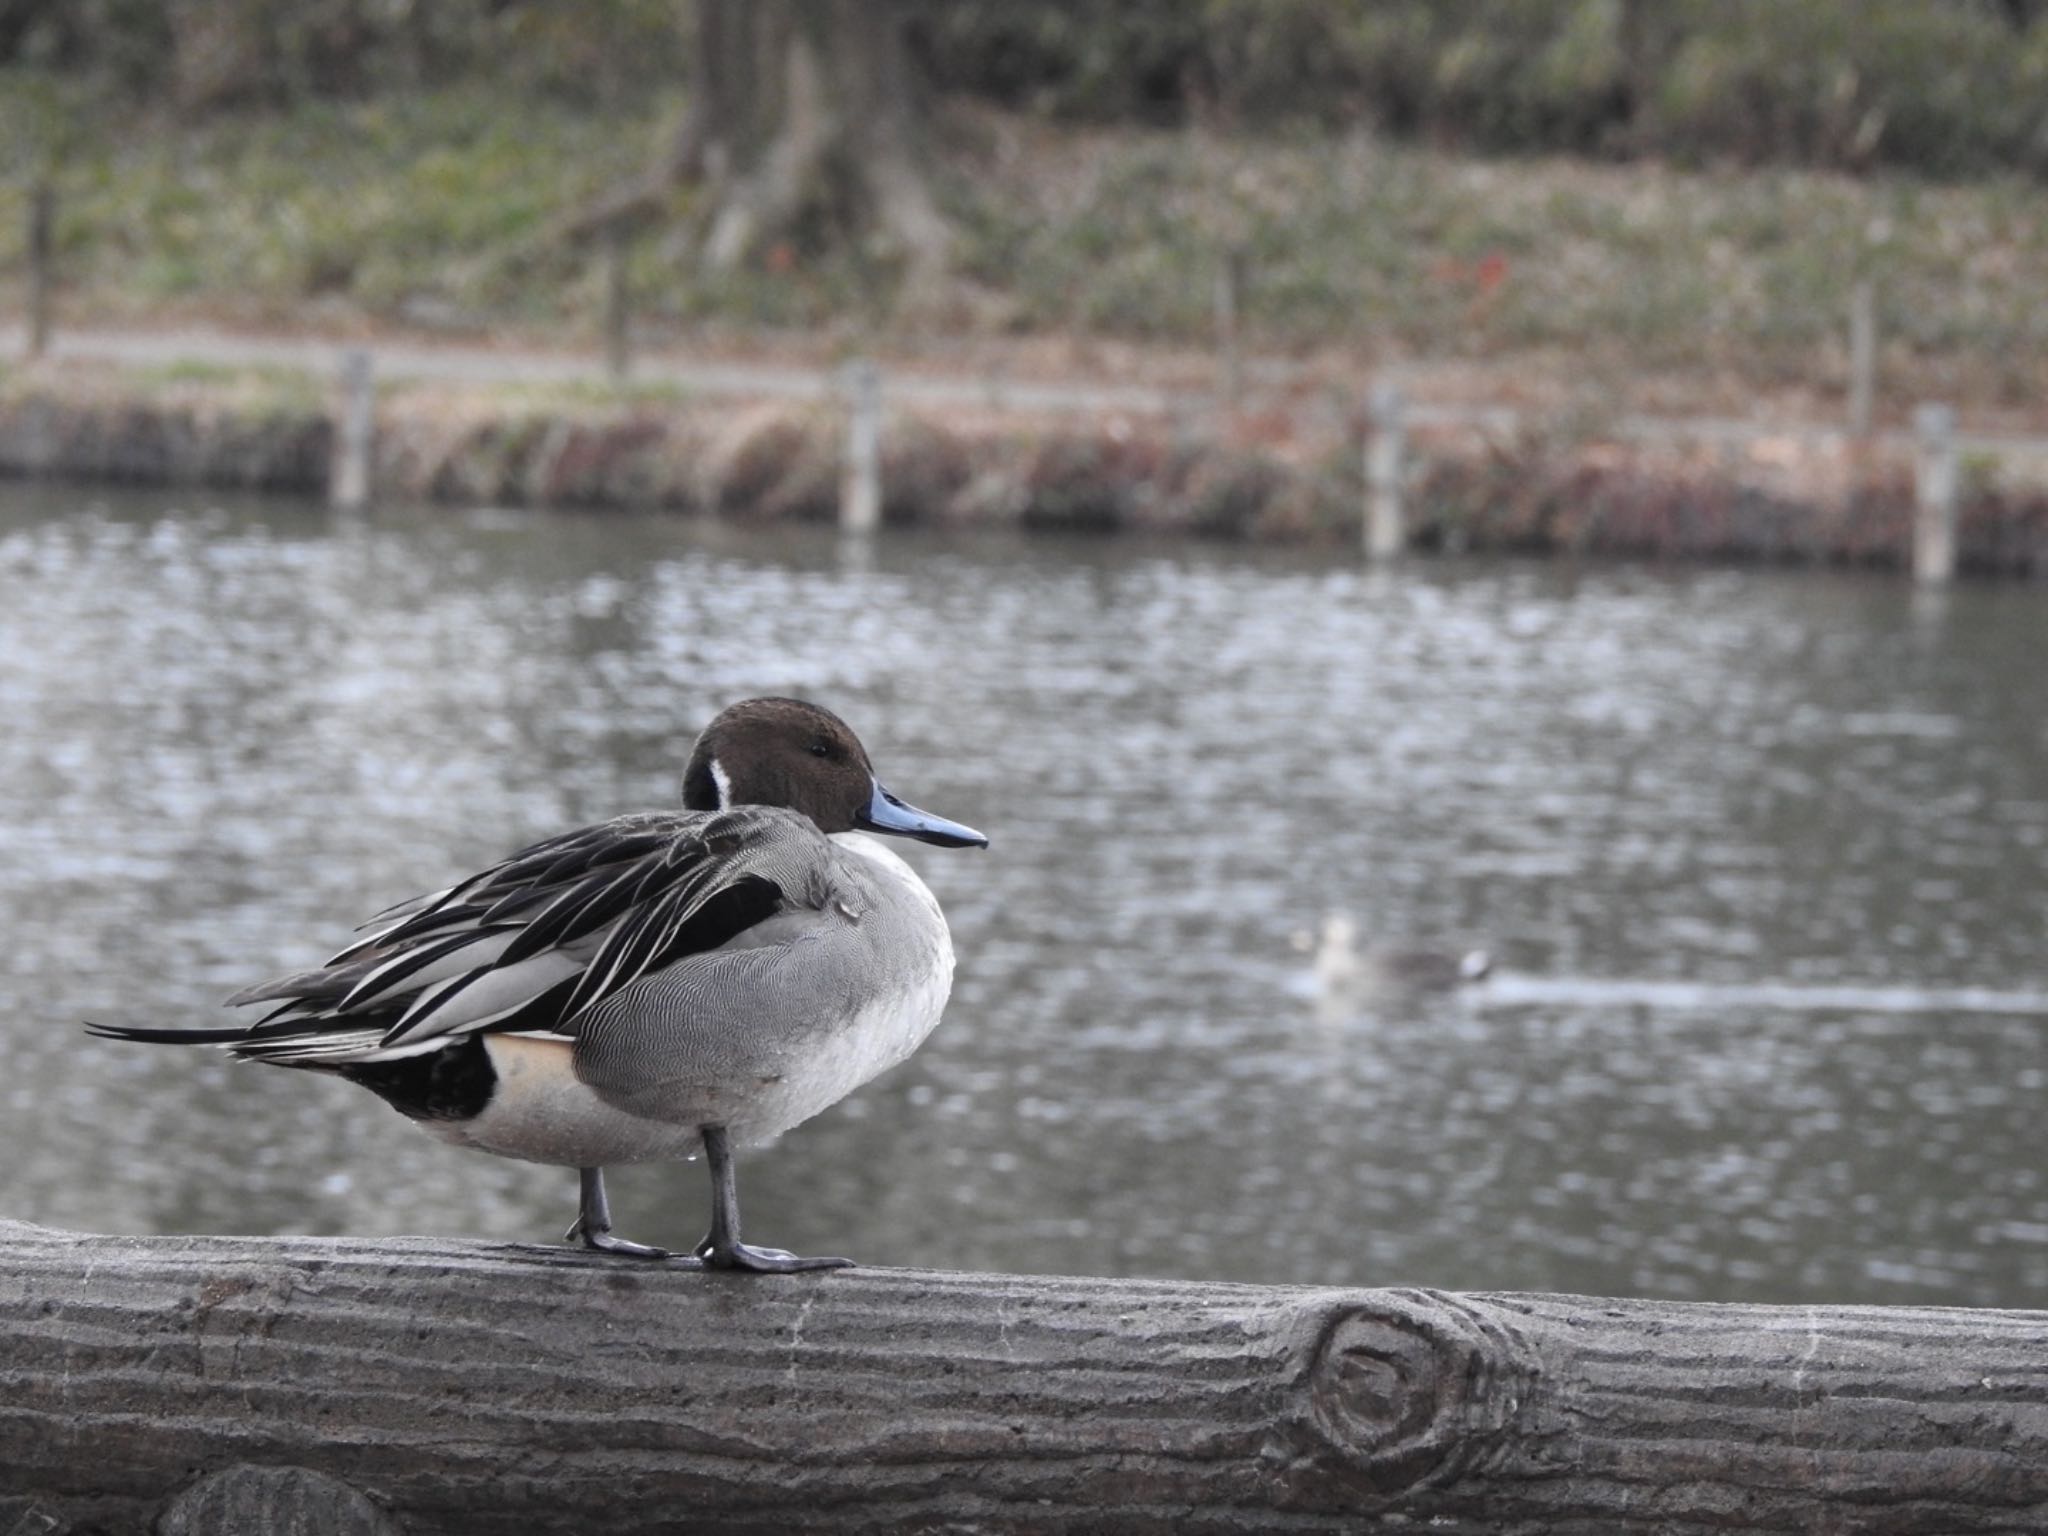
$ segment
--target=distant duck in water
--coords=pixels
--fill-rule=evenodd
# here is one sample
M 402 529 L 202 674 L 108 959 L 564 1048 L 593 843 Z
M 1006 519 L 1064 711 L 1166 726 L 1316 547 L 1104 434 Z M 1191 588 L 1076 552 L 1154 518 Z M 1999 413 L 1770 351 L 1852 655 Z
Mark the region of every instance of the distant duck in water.
M 1314 944 L 1313 969 L 1320 994 L 1329 997 L 1349 992 L 1392 991 L 1420 992 L 1449 990 L 1485 979 L 1494 969 L 1489 952 L 1477 949 L 1462 952 L 1387 946 L 1358 946 L 1356 925 L 1346 913 L 1329 913 Z

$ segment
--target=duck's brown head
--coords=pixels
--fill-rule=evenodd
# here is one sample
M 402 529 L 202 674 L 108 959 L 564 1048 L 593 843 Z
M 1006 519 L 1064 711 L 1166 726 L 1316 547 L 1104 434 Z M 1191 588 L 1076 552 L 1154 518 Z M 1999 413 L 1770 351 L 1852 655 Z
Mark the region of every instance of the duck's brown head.
M 804 813 L 828 834 L 856 830 L 889 833 L 943 846 L 987 846 L 988 839 L 976 830 L 911 807 L 888 791 L 876 777 L 866 751 L 849 726 L 830 711 L 803 700 L 765 696 L 736 703 L 717 715 L 699 736 L 684 776 L 684 803 L 687 809 L 706 811 L 747 804 L 781 806 Z

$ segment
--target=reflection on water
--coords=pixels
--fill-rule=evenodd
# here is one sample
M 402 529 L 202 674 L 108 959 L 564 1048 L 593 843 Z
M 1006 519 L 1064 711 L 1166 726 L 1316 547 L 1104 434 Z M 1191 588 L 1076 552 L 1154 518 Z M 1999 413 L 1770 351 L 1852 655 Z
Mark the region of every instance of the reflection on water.
M 444 1149 L 347 1084 L 82 1038 L 78 1018 L 207 1022 L 227 991 L 337 948 L 351 922 L 553 829 L 672 799 L 693 729 L 735 696 L 800 691 L 843 711 L 901 794 L 993 834 L 987 855 L 908 849 L 952 915 L 962 962 L 950 1017 L 916 1059 L 745 1165 L 750 1233 L 800 1249 L 927 1265 L 1758 1298 L 2039 1304 L 2048 1292 L 2048 1204 L 2039 1151 L 2048 1019 L 1970 1002 L 2048 990 L 2041 902 L 2048 823 L 2048 696 L 2038 664 L 2043 592 L 1969 587 L 1929 609 L 1884 580 L 1438 564 L 1371 576 L 1334 557 L 899 536 L 852 557 L 828 535 L 509 515 L 339 522 L 289 503 L 206 508 L 11 488 L 0 516 L 0 1062 L 0 1213 L 58 1224 L 145 1230 L 433 1231 L 538 1241 L 573 1214 L 573 1176 Z M 1488 946 L 1502 973 L 1479 987 L 1310 998 L 1293 936 L 1342 910 L 1383 943 Z M 694 1241 L 706 1206 L 701 1168 L 626 1170 L 615 1183 L 622 1229 L 653 1242 Z
M 1850 1011 L 1925 1014 L 2015 1014 L 2048 1020 L 2048 991 L 2000 991 L 1977 987 L 1944 988 L 1758 984 L 1706 984 L 1499 976 L 1478 996 L 1488 1006 L 1573 1005 L 1590 1007 L 1636 1005 L 1662 1009 L 1696 1009 L 1723 1012 L 1739 1008 L 1826 1012 Z

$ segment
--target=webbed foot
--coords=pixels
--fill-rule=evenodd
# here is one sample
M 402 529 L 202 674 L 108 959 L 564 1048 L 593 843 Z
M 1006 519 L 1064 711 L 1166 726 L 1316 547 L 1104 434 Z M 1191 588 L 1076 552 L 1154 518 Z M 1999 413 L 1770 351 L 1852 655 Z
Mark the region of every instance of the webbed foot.
M 676 1255 L 663 1248 L 641 1244 L 613 1235 L 609 1206 L 604 1189 L 601 1170 L 584 1168 L 581 1172 L 581 1195 L 578 1217 L 565 1234 L 565 1241 L 578 1242 L 588 1250 L 641 1260 L 666 1261 L 681 1267 L 694 1269 L 704 1267 L 700 1259 L 690 1255 Z
M 756 1246 L 735 1242 L 720 1246 L 708 1237 L 695 1251 L 694 1258 L 707 1269 L 761 1273 L 788 1273 L 854 1267 L 854 1261 L 841 1257 L 801 1257 L 782 1249 Z
M 703 1143 L 714 1188 L 712 1224 L 707 1235 L 694 1251 L 693 1259 L 707 1269 L 772 1274 L 781 1274 L 851 1267 L 854 1261 L 838 1257 L 802 1257 L 781 1249 L 751 1246 L 740 1241 L 740 1226 L 735 1174 L 727 1132 L 721 1125 L 702 1126 Z
M 587 1225 L 584 1217 L 580 1216 L 565 1234 L 565 1241 L 578 1242 L 588 1250 L 645 1260 L 669 1260 L 675 1257 L 669 1250 L 632 1241 L 613 1235 L 609 1228 L 594 1228 Z

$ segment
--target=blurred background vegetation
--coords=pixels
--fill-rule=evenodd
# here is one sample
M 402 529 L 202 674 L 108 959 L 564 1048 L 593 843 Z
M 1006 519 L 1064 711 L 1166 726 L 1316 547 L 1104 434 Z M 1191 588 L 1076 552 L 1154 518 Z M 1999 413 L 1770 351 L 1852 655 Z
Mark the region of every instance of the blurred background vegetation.
M 2043 0 L 1336 0 L 1135 0 L 1109 8 L 1077 0 L 901 0 L 914 51 L 941 89 L 1055 117 L 1100 122 L 1358 125 L 1478 150 L 1667 155 L 1694 162 L 1725 158 L 1861 168 L 1884 164 L 1949 175 L 2013 167 L 2048 168 L 2048 43 Z M 411 93 L 486 79 L 507 94 L 598 110 L 673 88 L 686 72 L 690 7 L 675 0 L 602 0 L 570 6 L 512 0 L 9 0 L 0 5 L 0 54 L 12 70 L 98 84 L 110 100 L 192 113 Z
M 1254 346 L 1298 350 L 1350 340 L 1463 356 L 1592 346 L 1646 367 L 1718 367 L 1754 380 L 1810 378 L 1818 346 L 1839 333 L 1845 280 L 1869 272 L 1885 283 L 1887 333 L 1950 394 L 2016 403 L 2037 389 L 2048 275 L 2048 0 L 1144 0 L 1107 7 L 1066 0 L 593 0 L 0 0 L 0 274 L 17 282 L 28 189 L 54 178 L 69 306 L 100 320 L 197 313 L 255 323 L 585 328 L 604 302 L 589 235 L 615 214 L 633 229 L 630 279 L 647 322 L 706 330 L 1095 335 L 1166 344 L 1206 341 L 1218 262 L 1244 252 L 1243 332 Z M 905 128 L 944 230 L 942 282 L 929 282 L 914 243 L 825 188 L 719 246 L 720 159 L 774 124 L 703 140 L 713 24 L 781 13 L 810 35 L 827 73 L 898 66 L 850 57 L 872 31 L 899 48 Z M 782 66 L 756 62 L 771 95 Z

